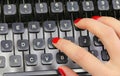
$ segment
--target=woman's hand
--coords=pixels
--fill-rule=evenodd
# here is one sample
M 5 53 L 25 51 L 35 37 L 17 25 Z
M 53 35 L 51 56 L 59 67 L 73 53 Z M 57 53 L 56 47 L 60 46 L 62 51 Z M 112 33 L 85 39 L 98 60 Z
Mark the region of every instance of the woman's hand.
M 115 19 L 116 18 L 108 17 L 104 17 L 94 16 L 93 19 L 88 18 L 78 19 L 74 22 L 77 27 L 82 29 L 86 29 L 88 30 L 95 35 L 101 40 L 108 52 L 110 56 L 110 60 L 108 62 L 104 63 L 99 60 L 83 48 L 79 46 L 78 46 L 70 41 L 63 39 L 58 38 L 54 38 L 52 41 L 55 46 L 63 52 L 70 58 L 83 68 L 91 74 L 91 75 L 96 76 L 120 76 L 120 21 Z M 62 75 L 63 76 L 78 76 L 77 74 L 67 67 L 66 66 L 62 66 L 58 68 L 60 69 L 59 70 Z

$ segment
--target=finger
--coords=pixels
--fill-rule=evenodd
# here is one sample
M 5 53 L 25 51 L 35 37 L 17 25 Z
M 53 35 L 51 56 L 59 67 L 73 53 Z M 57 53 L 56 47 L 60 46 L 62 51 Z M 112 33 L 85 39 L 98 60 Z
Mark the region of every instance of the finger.
M 108 26 L 112 27 L 115 31 L 119 37 L 120 39 L 120 21 L 112 17 L 108 17 L 102 16 L 103 17 L 99 17 L 97 20 L 103 23 Z M 94 18 L 94 17 L 93 16 L 93 18 Z
M 60 66 L 58 69 L 59 73 L 63 76 L 78 76 L 74 71 L 69 68 L 65 66 Z
M 76 26 L 83 29 L 87 29 L 88 30 L 94 34 L 98 37 L 99 37 L 102 42 L 107 50 L 112 60 L 114 60 L 118 61 L 117 56 L 118 58 L 120 54 L 120 50 L 118 49 L 120 44 L 120 41 L 118 37 L 115 32 L 111 27 L 107 26 L 104 24 L 96 20 L 87 18 L 83 18 L 85 19 L 82 19 L 76 23 L 75 24 Z
M 85 69 L 86 70 L 93 75 L 97 74 L 104 73 L 104 72 L 106 69 L 105 65 L 102 63 L 95 57 L 83 48 L 78 46 L 70 41 L 64 39 L 54 38 L 52 41 L 55 47 L 56 47 L 66 54 L 66 55 L 74 61 L 79 65 Z M 96 71 L 94 70 L 100 70 L 98 71 L 94 72 Z M 97 65 L 97 67 L 94 66 Z

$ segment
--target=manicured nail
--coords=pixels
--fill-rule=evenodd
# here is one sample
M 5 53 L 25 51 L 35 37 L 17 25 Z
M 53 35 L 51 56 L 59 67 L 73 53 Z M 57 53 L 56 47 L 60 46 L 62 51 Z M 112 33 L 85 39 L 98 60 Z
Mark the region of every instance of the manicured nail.
M 58 68 L 58 70 L 61 75 L 62 76 L 66 76 L 65 73 L 62 68 Z
M 52 39 L 52 42 L 56 44 L 59 40 L 61 38 L 56 37 Z
M 75 24 L 79 22 L 82 18 L 78 18 L 75 20 L 74 21 Z
M 102 16 L 92 16 L 93 19 L 97 20 Z

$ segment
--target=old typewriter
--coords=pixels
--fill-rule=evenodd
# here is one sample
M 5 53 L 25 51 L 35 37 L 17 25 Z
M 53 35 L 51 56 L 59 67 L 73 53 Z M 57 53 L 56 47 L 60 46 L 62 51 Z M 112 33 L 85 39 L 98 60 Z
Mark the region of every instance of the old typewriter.
M 88 76 L 89 74 L 63 53 L 59 50 L 54 47 L 51 41 L 52 37 L 58 37 L 67 39 L 89 50 L 89 52 L 95 56 L 100 60 L 104 62 L 104 61 L 108 61 L 110 58 L 106 50 L 100 40 L 95 36 L 86 30 L 79 29 L 75 27 L 73 21 L 77 18 L 81 17 L 82 18 L 90 18 L 95 15 L 106 16 L 110 16 L 119 19 L 120 15 L 120 0 L 0 0 L 0 76 L 59 76 L 61 75 L 57 72 L 57 68 L 62 65 L 64 65 L 68 66 L 74 70 L 77 73 L 82 76 Z

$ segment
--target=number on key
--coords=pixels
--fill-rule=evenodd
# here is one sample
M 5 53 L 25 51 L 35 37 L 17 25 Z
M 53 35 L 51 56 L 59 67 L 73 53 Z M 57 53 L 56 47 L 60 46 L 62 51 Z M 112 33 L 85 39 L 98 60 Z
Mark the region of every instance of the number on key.
M 35 7 L 36 5 L 36 13 L 38 14 L 47 13 L 48 12 L 47 3 L 36 3 Z
M 98 9 L 101 11 L 105 10 L 109 10 L 109 4 L 107 0 L 98 0 Z
M 6 23 L 0 23 L 0 35 L 8 34 L 8 24 Z
M 67 11 L 70 12 L 78 12 L 79 11 L 79 7 L 78 2 L 74 1 L 69 2 L 71 1 L 67 2 Z
M 93 1 L 84 1 L 82 2 L 83 8 L 83 10 L 86 11 L 93 11 L 94 9 Z
M 17 13 L 16 9 L 16 5 L 12 4 L 10 4 L 2 6 L 5 8 L 3 8 L 4 12 L 3 12 L 5 16 L 5 20 L 8 22 L 17 20 L 16 19 L 16 15 Z M 12 16 L 12 20 L 11 18 Z
M 63 6 L 61 2 L 52 2 L 51 5 L 51 11 L 54 13 L 59 13 L 63 12 Z
M 113 7 L 115 10 L 119 10 L 120 8 L 120 0 L 112 0 Z
M 20 4 L 19 12 L 20 12 L 22 22 L 23 21 L 27 21 L 32 19 L 32 8 L 31 4 L 27 3 L 29 4 Z

